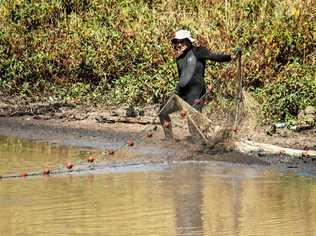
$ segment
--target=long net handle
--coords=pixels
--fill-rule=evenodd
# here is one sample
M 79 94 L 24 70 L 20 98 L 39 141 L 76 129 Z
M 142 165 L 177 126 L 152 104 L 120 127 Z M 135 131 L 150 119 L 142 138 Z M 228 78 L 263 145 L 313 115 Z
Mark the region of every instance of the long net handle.
M 235 99 L 236 106 L 235 115 L 234 126 L 234 130 L 237 130 L 240 117 L 241 104 L 242 100 L 242 80 L 241 63 L 241 51 L 240 51 L 237 56 L 238 56 L 237 67 L 237 73 L 236 90 L 236 101 Z

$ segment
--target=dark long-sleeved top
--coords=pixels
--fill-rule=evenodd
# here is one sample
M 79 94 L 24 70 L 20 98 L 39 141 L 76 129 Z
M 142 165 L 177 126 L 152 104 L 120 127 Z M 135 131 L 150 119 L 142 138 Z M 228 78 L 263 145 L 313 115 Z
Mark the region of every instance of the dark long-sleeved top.
M 217 53 L 212 53 L 206 48 L 193 47 L 190 49 L 177 59 L 177 65 L 179 77 L 179 81 L 176 87 L 176 93 L 187 102 L 191 105 L 193 105 L 195 100 L 198 99 L 206 92 L 204 79 L 205 71 L 206 60 L 209 60 L 219 62 L 227 62 L 231 60 L 231 56 L 227 54 Z

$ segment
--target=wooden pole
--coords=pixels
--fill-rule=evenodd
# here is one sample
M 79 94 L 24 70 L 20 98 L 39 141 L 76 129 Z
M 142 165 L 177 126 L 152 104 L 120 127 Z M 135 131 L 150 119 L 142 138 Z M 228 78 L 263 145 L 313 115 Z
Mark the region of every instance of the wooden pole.
M 241 52 L 238 52 L 237 71 L 236 91 L 236 101 L 235 99 L 236 106 L 235 115 L 234 126 L 234 130 L 237 130 L 239 121 L 240 119 L 240 113 L 242 102 L 242 81 L 241 64 Z

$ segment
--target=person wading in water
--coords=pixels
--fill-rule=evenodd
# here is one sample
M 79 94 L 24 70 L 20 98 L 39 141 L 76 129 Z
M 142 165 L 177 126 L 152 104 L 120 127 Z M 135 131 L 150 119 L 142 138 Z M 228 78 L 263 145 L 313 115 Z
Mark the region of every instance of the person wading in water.
M 203 101 L 201 101 L 202 96 L 206 93 L 206 87 L 204 78 L 205 76 L 205 72 L 206 60 L 209 60 L 219 62 L 228 62 L 236 58 L 236 56 L 227 54 L 210 52 L 206 47 L 197 47 L 193 45 L 195 40 L 191 37 L 191 33 L 187 30 L 178 30 L 175 34 L 171 41 L 174 47 L 177 66 L 178 70 L 179 80 L 176 86 L 174 93 L 161 110 L 159 114 L 160 121 L 163 127 L 166 139 L 172 139 L 173 137 L 171 122 L 169 114 L 181 110 L 181 106 L 176 102 L 175 95 L 177 95 L 190 105 L 200 112 L 202 111 Z M 188 123 L 191 133 L 192 124 Z

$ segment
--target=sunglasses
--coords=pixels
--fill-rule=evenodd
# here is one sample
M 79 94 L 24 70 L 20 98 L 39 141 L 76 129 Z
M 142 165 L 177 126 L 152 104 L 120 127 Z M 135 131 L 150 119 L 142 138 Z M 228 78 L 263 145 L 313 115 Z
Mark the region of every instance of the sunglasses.
M 180 46 L 185 44 L 185 42 L 180 40 L 178 41 L 173 42 L 173 46 L 174 48 L 178 48 Z
M 172 43 L 176 45 L 177 44 L 181 44 L 185 43 L 185 40 L 184 39 L 180 40 L 182 39 L 175 39 L 171 41 L 173 42 Z

